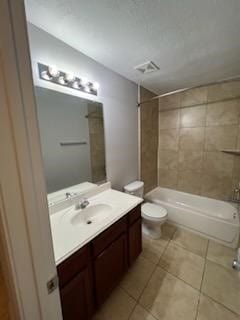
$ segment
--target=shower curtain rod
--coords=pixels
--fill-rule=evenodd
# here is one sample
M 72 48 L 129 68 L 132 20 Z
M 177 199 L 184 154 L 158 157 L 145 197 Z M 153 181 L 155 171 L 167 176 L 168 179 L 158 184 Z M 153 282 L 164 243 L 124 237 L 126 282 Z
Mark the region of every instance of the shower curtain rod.
M 158 99 L 169 95 L 178 93 L 188 91 L 188 90 L 200 88 L 212 85 L 224 83 L 236 81 L 238 81 L 240 80 L 240 76 L 236 77 L 231 79 L 221 80 L 220 81 L 212 82 L 202 85 L 186 88 L 180 89 L 170 92 L 159 95 L 152 98 L 148 100 L 143 100 L 145 101 L 139 102 L 137 103 L 137 107 L 139 107 L 143 104 L 150 102 L 151 102 Z

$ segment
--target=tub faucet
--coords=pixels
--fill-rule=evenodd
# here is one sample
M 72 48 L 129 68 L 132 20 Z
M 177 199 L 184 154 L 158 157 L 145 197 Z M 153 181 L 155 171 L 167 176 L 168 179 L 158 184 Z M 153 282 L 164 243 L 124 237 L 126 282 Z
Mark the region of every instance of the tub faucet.
M 240 200 L 240 181 L 238 184 L 238 187 L 235 188 L 233 192 L 233 200 Z
M 77 210 L 86 208 L 89 204 L 89 201 L 85 198 L 81 199 L 80 199 L 78 203 L 75 205 L 75 209 Z
M 237 255 L 236 259 L 233 260 L 233 262 L 232 266 L 235 270 L 240 271 L 240 248 L 238 248 Z

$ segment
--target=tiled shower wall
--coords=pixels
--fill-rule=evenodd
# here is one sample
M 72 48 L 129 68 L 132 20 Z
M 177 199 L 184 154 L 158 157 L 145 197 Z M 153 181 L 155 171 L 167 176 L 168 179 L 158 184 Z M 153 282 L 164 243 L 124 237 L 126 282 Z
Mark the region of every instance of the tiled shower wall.
M 140 110 L 141 141 L 141 180 L 145 183 L 144 189 L 145 193 L 157 187 L 158 183 L 157 178 L 158 140 L 158 101 L 157 100 L 142 104 Z M 157 95 L 153 93 L 142 87 L 140 89 L 140 101 L 146 101 Z
M 230 196 L 240 180 L 240 156 L 230 155 L 220 151 L 224 149 L 240 149 L 240 82 L 229 82 L 190 90 L 184 93 L 179 93 L 162 98 L 159 102 L 159 137 L 158 160 L 158 182 L 160 186 L 166 187 L 194 194 L 197 194 L 218 199 L 225 199 Z

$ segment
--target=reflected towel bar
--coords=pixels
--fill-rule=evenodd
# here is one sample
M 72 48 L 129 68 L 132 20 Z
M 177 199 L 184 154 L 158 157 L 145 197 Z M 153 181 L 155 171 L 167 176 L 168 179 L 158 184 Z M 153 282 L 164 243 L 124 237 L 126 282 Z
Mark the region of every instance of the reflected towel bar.
M 60 145 L 63 146 L 68 146 L 81 145 L 85 145 L 88 143 L 86 142 L 79 142 L 75 141 L 77 142 L 60 142 Z

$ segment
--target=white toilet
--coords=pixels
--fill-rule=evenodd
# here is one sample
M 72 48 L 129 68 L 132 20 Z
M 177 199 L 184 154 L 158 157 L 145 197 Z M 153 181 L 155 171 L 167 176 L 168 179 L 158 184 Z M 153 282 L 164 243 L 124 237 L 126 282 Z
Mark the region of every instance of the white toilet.
M 157 239 L 161 237 L 161 226 L 167 219 L 167 210 L 164 208 L 158 205 L 151 203 L 145 202 L 141 207 L 141 213 L 143 221 L 142 229 L 144 234 L 149 237 L 153 239 Z M 134 181 L 124 187 L 124 191 L 129 194 L 131 194 L 142 198 L 143 196 L 144 184 L 142 181 Z

